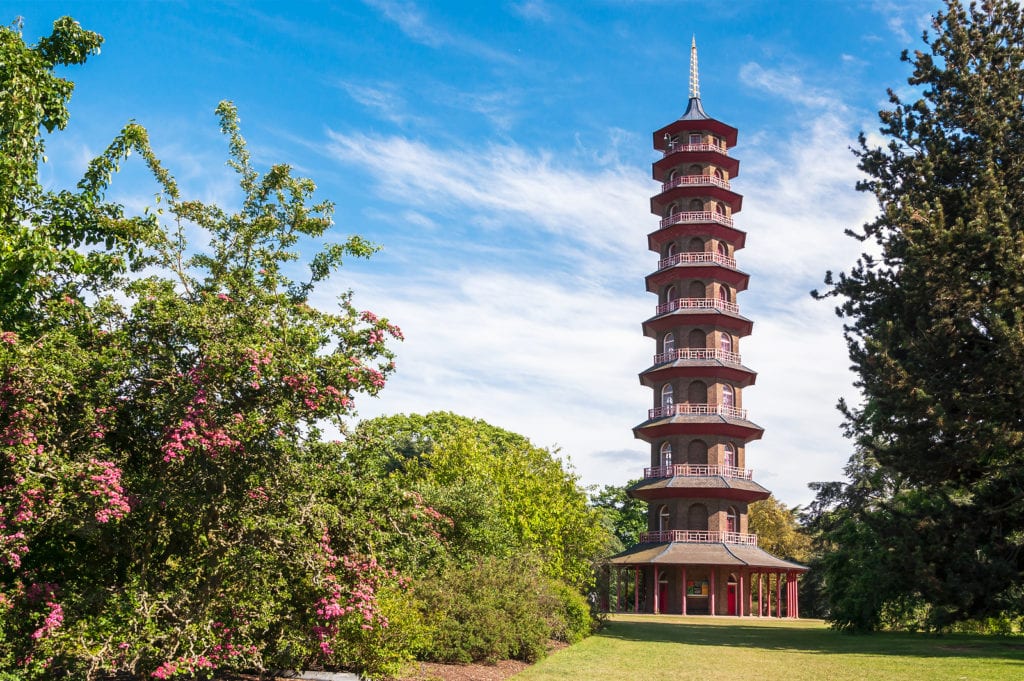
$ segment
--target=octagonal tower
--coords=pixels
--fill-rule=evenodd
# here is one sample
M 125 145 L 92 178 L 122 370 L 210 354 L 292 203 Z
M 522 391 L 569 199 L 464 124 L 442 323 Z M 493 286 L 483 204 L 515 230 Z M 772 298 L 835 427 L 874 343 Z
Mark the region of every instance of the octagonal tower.
M 640 383 L 653 390 L 653 404 L 645 420 L 633 429 L 635 436 L 651 445 L 650 465 L 628 493 L 648 502 L 648 529 L 637 546 L 609 559 L 613 573 L 611 607 L 642 612 L 694 614 L 798 616 L 796 576 L 807 568 L 763 552 L 748 529 L 748 504 L 770 496 L 745 466 L 747 444 L 762 437 L 763 429 L 749 419 L 743 404 L 743 391 L 754 384 L 757 374 L 741 362 L 740 340 L 752 333 L 753 322 L 741 313 L 736 297 L 747 288 L 749 276 L 737 266 L 736 253 L 745 246 L 745 234 L 733 222 L 742 207 L 742 196 L 731 187 L 740 165 L 730 152 L 737 142 L 737 130 L 707 115 L 700 99 L 696 42 L 691 48 L 689 103 L 682 117 L 654 132 L 653 144 L 663 156 L 653 164 L 653 178 L 662 185 L 651 201 L 651 211 L 660 218 L 657 229 L 648 235 L 648 247 L 659 256 L 656 269 L 646 277 L 646 289 L 658 297 L 654 315 L 642 323 L 644 334 L 656 342 L 652 364 L 640 373 Z

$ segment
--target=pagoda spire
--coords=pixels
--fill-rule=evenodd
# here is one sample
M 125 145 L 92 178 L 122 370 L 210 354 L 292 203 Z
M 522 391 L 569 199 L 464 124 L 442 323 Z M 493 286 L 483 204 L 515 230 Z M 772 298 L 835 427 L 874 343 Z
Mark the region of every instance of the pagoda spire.
M 689 86 L 689 99 L 700 99 L 697 47 L 694 34 L 692 38 L 690 61 Z
M 699 83 L 698 60 L 696 41 L 694 35 L 691 42 L 691 46 L 689 80 L 689 98 L 686 110 L 680 120 L 705 120 L 710 118 L 704 111 L 701 103 Z

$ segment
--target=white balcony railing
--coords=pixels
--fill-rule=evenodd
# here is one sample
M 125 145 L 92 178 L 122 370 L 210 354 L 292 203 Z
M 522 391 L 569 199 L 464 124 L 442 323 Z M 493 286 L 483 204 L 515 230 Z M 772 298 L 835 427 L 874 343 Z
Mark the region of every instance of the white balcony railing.
M 644 469 L 644 478 L 695 477 L 703 477 L 716 476 L 749 480 L 753 480 L 753 470 L 729 466 L 706 465 L 673 464 L 665 466 L 652 467 Z
M 730 227 L 734 226 L 732 218 L 722 213 L 714 211 L 683 211 L 671 214 L 660 221 L 660 228 L 666 228 L 675 224 L 692 223 L 706 223 L 711 222 L 724 225 Z
M 686 542 L 697 543 L 719 543 L 747 545 L 756 547 L 758 543 L 757 535 L 734 532 L 675 530 L 664 530 L 666 531 L 645 532 L 640 534 L 640 543 L 649 543 Z
M 659 305 L 656 307 L 656 315 L 659 315 L 680 310 L 717 310 L 734 314 L 739 314 L 739 309 L 737 304 L 730 301 L 724 300 L 717 298 L 678 298 Z
M 684 175 L 676 177 L 669 181 L 662 184 L 662 192 L 667 191 L 673 188 L 683 186 L 715 186 L 730 190 L 731 186 L 728 180 L 711 175 L 697 174 L 691 175 Z
M 680 360 L 685 361 L 697 361 L 718 360 L 732 364 L 741 365 L 741 359 L 739 353 L 713 348 L 679 348 L 654 355 L 653 364 L 661 364 L 667 362 Z
M 685 252 L 677 253 L 659 260 L 657 269 L 660 270 L 679 265 L 690 264 L 718 264 L 733 269 L 737 269 L 736 259 L 717 252 L 705 251 L 698 251 L 696 252 Z
M 663 155 L 667 156 L 673 153 L 680 152 L 716 152 L 724 155 L 728 155 L 728 149 L 720 145 L 705 143 L 698 143 L 696 144 L 673 144 L 663 150 Z
M 678 403 L 650 409 L 648 419 L 662 418 L 674 416 L 688 416 L 717 415 L 740 419 L 747 420 L 747 410 L 728 405 L 709 403 Z

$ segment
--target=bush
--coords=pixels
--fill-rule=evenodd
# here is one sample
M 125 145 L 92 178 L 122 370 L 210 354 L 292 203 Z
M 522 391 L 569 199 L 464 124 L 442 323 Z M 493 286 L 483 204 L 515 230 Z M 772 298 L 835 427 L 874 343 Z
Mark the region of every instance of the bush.
M 571 644 L 578 642 L 593 633 L 596 622 L 592 613 L 592 609 L 584 596 L 564 583 L 552 582 L 551 587 L 554 595 L 557 599 L 557 610 L 553 613 L 555 617 L 549 622 L 551 626 L 551 638 Z
M 464 565 L 452 565 L 434 576 L 422 580 L 413 588 L 421 600 L 431 606 L 425 617 L 431 630 L 431 642 L 421 656 L 432 661 L 461 663 L 480 662 L 493 663 L 503 659 L 518 659 L 533 663 L 545 654 L 548 641 L 553 638 L 570 642 L 578 641 L 591 631 L 590 609 L 584 598 L 567 586 L 544 577 L 539 560 L 531 557 L 496 558 L 478 557 Z

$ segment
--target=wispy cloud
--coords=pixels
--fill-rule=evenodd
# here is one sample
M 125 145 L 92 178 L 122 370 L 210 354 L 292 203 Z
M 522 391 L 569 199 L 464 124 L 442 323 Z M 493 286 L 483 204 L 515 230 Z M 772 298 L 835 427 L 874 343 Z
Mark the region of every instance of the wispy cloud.
M 471 149 L 437 149 L 424 143 L 397 137 L 379 137 L 329 132 L 328 152 L 340 161 L 362 167 L 377 179 L 377 191 L 384 197 L 396 197 L 426 213 L 457 214 L 489 229 L 501 229 L 557 237 L 554 246 L 569 249 L 578 258 L 584 246 L 589 271 L 605 271 L 609 254 L 634 252 L 650 219 L 646 202 L 652 186 L 639 168 L 616 166 L 589 168 L 561 166 L 550 154 L 531 152 L 514 145 L 482 144 Z
M 447 47 L 493 61 L 508 63 L 513 63 L 517 61 L 514 56 L 495 48 L 480 40 L 454 32 L 433 23 L 422 9 L 413 2 L 398 0 L 363 0 L 366 4 L 380 12 L 384 18 L 392 22 L 411 40 L 435 49 Z
M 400 126 L 423 121 L 420 117 L 411 114 L 408 110 L 405 99 L 399 92 L 397 87 L 392 84 L 378 82 L 373 85 L 367 85 L 342 81 L 337 84 L 356 102 L 372 111 L 385 120 Z
M 654 345 L 640 333 L 640 322 L 653 312 L 654 298 L 643 292 L 642 276 L 653 268 L 655 256 L 647 251 L 644 234 L 656 224 L 645 203 L 656 187 L 646 179 L 646 169 L 579 158 L 575 164 L 513 145 L 487 145 L 472 149 L 444 149 L 402 139 L 331 133 L 328 149 L 341 163 L 357 165 L 374 176 L 380 196 L 398 198 L 437 224 L 436 236 L 458 242 L 457 223 L 485 224 L 503 235 L 505 245 L 484 257 L 467 259 L 459 248 L 439 251 L 396 278 L 361 274 L 356 289 L 360 300 L 401 322 L 408 338 L 399 351 L 399 372 L 381 399 L 361 406 L 362 415 L 443 408 L 466 413 L 524 433 L 543 445 L 561 445 L 588 484 L 619 484 L 639 474 L 648 457 L 646 444 L 632 439 L 631 428 L 642 420 L 652 401 L 651 391 L 640 386 L 635 375 L 650 363 Z M 754 335 L 741 343 L 745 362 L 760 373 L 758 384 L 743 395 L 752 419 L 766 428 L 765 440 L 748 447 L 748 463 L 788 503 L 808 502 L 807 481 L 835 478 L 849 451 L 839 432 L 835 401 L 841 394 L 853 398 L 839 323 L 828 303 L 814 302 L 808 294 L 828 268 L 841 269 L 851 262 L 857 247 L 842 235 L 843 229 L 863 221 L 871 210 L 870 199 L 851 191 L 858 172 L 848 147 L 856 133 L 831 110 L 808 116 L 785 140 L 769 136 L 739 152 L 746 165 L 736 188 L 748 195 L 738 224 L 749 232 L 748 249 L 739 253 L 740 266 L 753 273 L 752 289 L 739 298 L 744 311 L 756 321 Z M 521 260 L 533 248 L 556 253 L 540 271 Z M 399 239 L 388 251 L 399 260 L 414 245 Z
M 739 73 L 741 83 L 749 87 L 762 91 L 775 97 L 801 105 L 820 109 L 833 108 L 842 108 L 841 100 L 835 93 L 823 88 L 811 87 L 795 72 L 766 68 L 755 62 L 748 62 L 741 67 Z
M 511 8 L 519 15 L 528 20 L 538 21 L 542 23 L 550 23 L 553 19 L 552 8 L 543 0 L 523 0 L 525 1 L 513 3 Z

